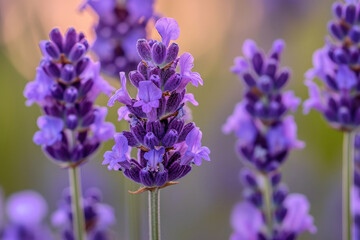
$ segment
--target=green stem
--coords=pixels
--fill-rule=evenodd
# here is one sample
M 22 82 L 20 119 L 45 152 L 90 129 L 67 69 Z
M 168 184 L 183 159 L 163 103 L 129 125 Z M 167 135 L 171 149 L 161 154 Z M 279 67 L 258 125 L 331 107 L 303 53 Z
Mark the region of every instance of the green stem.
M 86 239 L 85 236 L 84 214 L 82 206 L 81 184 L 80 172 L 78 168 L 79 167 L 69 167 L 69 178 L 71 193 L 72 210 L 74 235 L 76 240 L 82 240 Z
M 160 193 L 160 189 L 156 188 L 153 190 L 149 191 L 149 224 L 150 240 L 160 240 Z
M 272 234 L 273 227 L 272 218 L 273 220 L 272 203 L 272 187 L 270 181 L 269 176 L 265 174 L 263 174 L 264 184 L 264 192 L 263 192 L 265 199 L 265 213 L 267 226 L 270 234 Z
M 343 236 L 343 240 L 351 240 L 352 225 L 351 202 L 351 190 L 353 178 L 353 140 L 351 132 L 344 132 L 343 149 L 343 164 L 342 185 L 343 183 L 342 189 L 342 216 L 343 230 L 342 228 Z

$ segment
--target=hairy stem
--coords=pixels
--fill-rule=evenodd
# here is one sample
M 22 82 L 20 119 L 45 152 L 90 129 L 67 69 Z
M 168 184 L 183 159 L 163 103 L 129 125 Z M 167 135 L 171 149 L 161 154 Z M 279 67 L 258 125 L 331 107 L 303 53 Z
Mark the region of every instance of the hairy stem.
M 154 190 L 149 191 L 149 224 L 150 240 L 160 240 L 160 190 L 159 188 L 155 188 Z
M 351 202 L 351 190 L 353 178 L 353 138 L 351 132 L 344 132 L 343 149 L 343 158 L 342 189 L 342 224 L 343 222 L 342 230 L 343 240 L 351 240 L 352 225 Z
M 82 204 L 81 183 L 80 172 L 78 168 L 79 167 L 69 167 L 69 180 L 71 192 L 71 198 L 73 222 L 74 236 L 76 240 L 85 240 L 86 238 L 85 228 L 84 221 L 84 214 Z

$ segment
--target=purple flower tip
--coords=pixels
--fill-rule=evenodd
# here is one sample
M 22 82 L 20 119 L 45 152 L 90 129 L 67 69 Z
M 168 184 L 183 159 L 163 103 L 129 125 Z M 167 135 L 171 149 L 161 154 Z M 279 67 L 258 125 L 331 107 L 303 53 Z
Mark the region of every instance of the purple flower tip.
M 178 24 L 175 19 L 163 17 L 164 18 L 161 18 L 156 22 L 155 27 L 159 33 L 162 39 L 162 42 L 166 45 L 164 46 L 168 46 L 171 40 L 177 40 L 179 37 L 180 33 L 180 29 Z
M 29 190 L 25 191 L 19 192 L 10 196 L 7 202 L 6 208 L 7 214 L 12 223 L 26 226 L 40 224 L 45 217 L 47 213 L 47 204 L 45 200 L 41 195 L 36 192 Z
M 264 222 L 261 213 L 255 206 L 248 202 L 243 202 L 236 205 L 233 210 L 231 217 L 231 224 L 234 230 L 234 232 L 230 238 L 230 240 L 258 240 L 258 234 L 263 226 Z
M 287 210 L 287 213 L 285 217 L 281 226 L 283 230 L 290 232 L 295 232 L 297 235 L 305 231 L 309 231 L 311 233 L 316 233 L 317 230 L 313 222 L 313 217 L 309 215 L 310 205 L 306 197 L 300 194 L 290 194 L 285 200 L 284 205 Z
M 128 149 L 129 151 L 128 145 L 128 141 L 126 137 L 121 133 L 116 133 L 114 137 L 115 141 L 115 145 L 113 146 L 112 151 L 109 151 L 105 152 L 104 157 L 104 161 L 101 163 L 104 165 L 109 165 L 108 168 L 110 170 L 119 170 L 123 164 L 127 165 L 128 157 Z
M 61 140 L 61 132 L 64 126 L 63 120 L 59 118 L 47 116 L 42 116 L 37 119 L 37 124 L 40 129 L 40 131 L 36 132 L 33 138 L 33 141 L 38 145 L 44 145 L 49 146 L 60 140 Z

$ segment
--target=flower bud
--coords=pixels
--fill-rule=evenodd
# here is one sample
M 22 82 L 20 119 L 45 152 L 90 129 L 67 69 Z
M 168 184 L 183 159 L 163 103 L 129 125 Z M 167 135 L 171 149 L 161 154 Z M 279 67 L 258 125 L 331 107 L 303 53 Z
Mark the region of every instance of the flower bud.
M 75 29 L 73 28 L 69 28 L 65 36 L 64 45 L 64 53 L 68 55 L 75 44 L 77 40 L 77 34 Z
M 137 45 L 136 45 L 139 56 L 145 61 L 151 61 L 151 48 L 147 40 L 143 39 L 141 39 L 137 41 Z
M 79 60 L 85 53 L 86 52 L 86 48 L 83 44 L 79 43 L 76 43 L 72 48 L 69 54 L 69 60 L 73 62 L 75 62 Z
M 146 80 L 143 75 L 139 72 L 135 70 L 129 73 L 129 77 L 130 81 L 134 86 L 138 88 L 139 87 L 139 83 L 140 81 L 144 81 Z
M 152 47 L 152 59 L 155 64 L 159 65 L 163 63 L 166 55 L 166 46 L 161 42 L 156 42 Z
M 45 49 L 48 55 L 52 58 L 56 60 L 60 58 L 60 53 L 58 47 L 53 43 L 49 41 L 47 41 L 45 45 Z
M 55 43 L 57 46 L 60 52 L 61 50 L 62 52 L 63 46 L 63 38 L 61 33 L 58 28 L 55 28 L 50 32 L 49 36 L 51 41 Z
M 166 64 L 173 62 L 177 57 L 179 52 L 179 48 L 178 44 L 174 43 L 173 43 L 168 47 L 165 61 Z
M 78 96 L 78 90 L 74 87 L 70 87 L 66 89 L 64 93 L 64 101 L 65 101 L 69 103 L 74 103 L 76 100 Z
M 62 68 L 61 73 L 61 78 L 66 82 L 70 82 L 74 79 L 75 75 L 74 66 L 71 64 L 67 64 Z

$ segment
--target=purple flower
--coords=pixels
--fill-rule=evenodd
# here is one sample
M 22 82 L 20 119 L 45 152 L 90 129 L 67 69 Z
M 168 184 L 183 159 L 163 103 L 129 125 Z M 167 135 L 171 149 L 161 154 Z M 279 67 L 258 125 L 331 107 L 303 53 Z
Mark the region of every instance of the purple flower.
M 5 226 L 2 238 L 4 240 L 23 240 L 34 239 L 45 240 L 52 239 L 51 233 L 47 226 L 43 224 L 45 218 L 47 213 L 47 204 L 43 197 L 36 192 L 29 190 L 13 194 L 8 198 L 6 206 L 6 211 L 9 221 L 9 223 Z
M 94 27 L 96 35 L 96 39 L 92 47 L 92 49 L 98 57 L 101 63 L 101 68 L 103 72 L 111 76 L 116 77 L 120 71 L 128 72 L 135 68 L 140 59 L 137 54 L 135 45 L 138 39 L 147 38 L 147 33 L 146 28 L 150 20 L 155 18 L 153 9 L 154 1 L 152 0 L 129 0 L 122 2 L 114 0 L 104 0 L 100 3 L 96 0 L 87 0 L 81 5 L 81 10 L 89 6 L 96 12 L 99 17 L 99 21 Z
M 37 72 L 36 76 L 35 81 L 28 83 L 24 91 L 24 95 L 28 100 L 26 101 L 26 105 L 30 106 L 34 102 L 39 103 L 37 104 L 42 104 L 45 99 L 45 97 L 49 94 L 51 83 L 52 85 L 52 79 L 45 73 L 43 69 L 39 67 L 38 69 L 37 67 Z
M 109 122 L 105 122 L 105 119 L 108 112 L 108 109 L 105 107 L 100 107 L 94 112 L 95 118 L 93 128 L 94 136 L 97 140 L 101 141 L 105 141 L 113 137 L 113 136 L 115 132 L 115 128 L 113 124 Z
M 62 138 L 61 132 L 62 132 L 64 125 L 63 120 L 59 118 L 47 116 L 42 116 L 37 119 L 37 124 L 40 129 L 40 131 L 36 132 L 33 139 L 36 144 L 39 145 L 43 145 L 50 146 L 54 144 L 56 142 L 61 140 Z
M 156 22 L 155 27 L 159 34 L 160 34 L 162 41 L 165 45 L 166 46 L 168 46 L 171 40 L 176 40 L 179 38 L 180 34 L 180 29 L 178 24 L 175 19 L 163 17 Z
M 232 212 L 231 219 L 231 224 L 234 231 L 229 240 L 259 240 L 258 235 L 261 231 L 264 224 L 263 218 L 260 211 L 254 206 L 248 202 L 243 202 L 236 204 Z
M 121 88 L 110 99 L 108 105 L 113 106 L 116 100 L 125 105 L 118 109 L 119 120 L 126 119 L 130 126 L 130 131 L 124 131 L 119 135 L 115 135 L 115 145 L 112 150 L 105 153 L 103 164 L 109 164 L 108 169 L 122 170 L 125 176 L 147 187 L 162 187 L 168 182 L 174 181 L 183 177 L 191 171 L 193 164 L 200 165 L 202 159 L 209 160 L 210 149 L 201 145 L 202 134 L 193 122 L 189 122 L 191 117 L 190 111 L 187 106 L 188 102 L 198 105 L 192 93 L 186 93 L 186 86 L 191 81 L 196 87 L 200 81 L 202 85 L 202 80 L 199 74 L 192 72 L 194 58 L 187 52 L 178 58 L 179 47 L 175 42 L 169 44 L 171 40 L 176 40 L 179 36 L 179 27 L 174 19 L 162 18 L 155 25 L 163 41 L 139 39 L 136 47 L 141 60 L 135 70 L 130 71 L 128 75 L 130 83 L 136 88 L 137 94 L 135 98 L 131 98 L 126 88 L 126 78 L 124 73 L 120 73 L 121 81 Z M 129 158 L 128 153 L 135 147 L 138 153 L 137 159 Z M 181 71 L 177 72 L 178 63 Z
M 191 82 L 194 86 L 198 87 L 199 83 L 201 84 L 199 85 L 203 85 L 203 81 L 199 73 L 195 72 L 191 72 L 191 70 L 194 66 L 193 61 L 195 60 L 194 59 L 191 54 L 187 53 L 183 53 L 185 54 L 182 54 L 179 60 L 180 72 L 183 78 L 182 81 L 184 82 L 181 84 L 185 85 L 189 82 Z
M 239 143 L 244 144 L 252 143 L 254 142 L 257 135 L 257 129 L 255 124 L 252 120 L 250 115 L 247 112 L 245 108 L 245 104 L 243 102 L 239 102 L 235 107 L 233 114 L 229 116 L 225 124 L 223 125 L 222 130 L 225 134 L 230 134 L 228 133 L 234 132 L 238 138 Z
M 106 204 L 101 203 L 102 198 L 101 193 L 98 189 L 95 188 L 87 190 L 83 199 L 83 205 L 86 229 L 87 235 L 87 239 L 92 240 L 99 240 L 97 239 L 105 240 L 112 239 L 109 228 L 116 223 L 116 221 L 114 213 L 114 209 L 110 206 Z M 65 240 L 66 239 L 73 239 L 72 218 L 71 198 L 69 189 L 64 189 L 63 197 L 59 203 L 59 209 L 53 213 L 52 218 L 52 225 L 55 227 L 60 229 Z
M 159 106 L 159 100 L 162 96 L 162 92 L 153 82 L 149 81 L 143 81 L 139 83 L 139 91 L 138 95 L 140 99 L 140 100 L 136 102 L 133 106 L 135 107 L 139 107 L 141 106 L 144 113 L 148 113 L 154 108 L 158 108 Z
M 148 161 L 148 165 L 151 169 L 156 170 L 158 169 L 158 164 L 160 164 L 163 160 L 163 156 L 165 153 L 165 149 L 166 148 L 162 147 L 158 150 L 154 149 L 144 154 L 144 158 Z
M 235 107 L 233 114 L 229 117 L 223 127 L 223 132 L 227 134 L 233 131 L 238 138 L 237 148 L 241 156 L 252 164 L 261 171 L 272 171 L 281 166 L 290 150 L 304 147 L 304 143 L 297 139 L 297 129 L 296 124 L 292 116 L 285 116 L 290 111 L 295 112 L 301 100 L 295 96 L 292 91 L 282 91 L 290 76 L 290 70 L 286 68 L 280 68 L 280 56 L 283 51 L 285 44 L 281 39 L 274 42 L 272 48 L 266 56 L 263 50 L 259 49 L 254 41 L 248 39 L 243 46 L 243 52 L 245 57 L 239 57 L 235 59 L 235 65 L 231 70 L 242 78 L 246 86 L 245 99 Z
M 313 56 L 313 68 L 307 71 L 305 84 L 309 89 L 309 99 L 304 102 L 304 113 L 308 113 L 312 108 L 321 113 L 332 127 L 344 131 L 351 131 L 357 128 L 360 124 L 360 109 L 359 92 L 360 88 L 358 83 L 359 75 L 358 69 L 360 65 L 358 44 L 360 40 L 360 32 L 355 19 L 359 18 L 358 4 L 352 1 L 348 1 L 345 3 L 334 3 L 333 8 L 333 12 L 334 18 L 328 23 L 328 31 L 330 36 L 327 40 L 324 47 L 316 51 Z M 320 80 L 322 86 L 319 86 L 312 81 L 316 78 Z
M 115 101 L 118 101 L 126 105 L 130 105 L 131 103 L 131 99 L 127 91 L 126 84 L 126 77 L 124 72 L 121 72 L 120 75 L 121 88 L 117 90 L 115 94 L 111 97 L 108 103 L 108 106 L 111 107 L 115 104 Z
M 121 133 L 116 133 L 114 137 L 115 141 L 115 145 L 113 146 L 112 151 L 107 151 L 104 155 L 104 160 L 102 164 L 105 165 L 109 165 L 108 168 L 110 170 L 118 170 L 123 166 L 128 166 L 127 162 L 128 162 L 129 157 L 128 156 L 128 150 L 129 150 L 127 138 Z
M 231 221 L 234 231 L 230 238 L 232 240 L 256 240 L 260 239 L 285 240 L 295 240 L 299 234 L 306 230 L 312 233 L 317 231 L 313 224 L 313 219 L 309 214 L 309 204 L 304 196 L 297 194 L 288 195 L 288 191 L 285 185 L 281 183 L 281 175 L 278 170 L 284 162 L 290 151 L 294 149 L 302 148 L 306 145 L 297 139 L 297 128 L 293 115 L 286 115 L 290 112 L 295 112 L 301 101 L 291 90 L 284 93 L 283 89 L 290 77 L 290 70 L 286 68 L 280 68 L 280 57 L 286 44 L 281 40 L 275 41 L 269 53 L 265 54 L 263 50 L 259 49 L 254 41 L 248 39 L 243 46 L 244 57 L 237 57 L 231 70 L 243 80 L 246 87 L 243 101 L 237 104 L 232 115 L 227 120 L 222 129 L 227 134 L 234 132 L 238 138 L 237 149 L 242 158 L 248 162 L 253 169 L 244 169 L 241 173 L 241 180 L 245 186 L 244 195 L 245 201 L 237 205 L 233 212 Z M 265 198 L 270 199 L 266 205 Z
M 296 239 L 298 235 L 306 231 L 314 234 L 317 230 L 313 223 L 313 217 L 309 215 L 310 205 L 306 197 L 300 194 L 289 194 L 285 185 L 281 183 L 281 176 L 279 172 L 272 172 L 265 177 L 271 182 L 272 188 L 272 200 L 270 205 L 272 212 L 273 226 L 273 231 L 269 231 L 267 223 L 264 217 L 266 215 L 264 202 L 265 194 L 264 176 L 248 169 L 243 169 L 240 176 L 242 182 L 245 187 L 244 191 L 245 201 L 237 204 L 232 212 L 231 223 L 234 231 L 230 238 L 235 240 L 250 239 L 278 239 L 282 240 L 291 239 Z
M 201 146 L 201 144 L 202 132 L 198 129 L 200 128 L 195 128 L 187 135 L 186 140 L 185 139 L 188 148 L 187 149 L 184 157 L 181 162 L 181 164 L 185 165 L 192 161 L 195 165 L 200 166 L 201 164 L 201 160 L 204 159 L 208 161 L 210 161 L 209 154 L 210 154 L 210 150 L 206 147 Z
M 299 194 L 291 194 L 284 200 L 284 207 L 288 210 L 280 228 L 286 232 L 294 233 L 297 235 L 305 231 L 309 231 L 311 233 L 315 233 L 317 230 L 313 223 L 313 217 L 309 215 L 310 204 L 307 199 L 303 195 Z
M 68 166 L 75 163 L 79 163 L 83 162 L 96 151 L 102 142 L 112 137 L 114 132 L 114 126 L 110 123 L 105 122 L 105 118 L 107 114 L 106 108 L 96 107 L 94 103 L 100 92 L 109 95 L 113 92 L 113 88 L 100 76 L 100 64 L 92 61 L 86 54 L 89 46 L 83 33 L 77 33 L 75 29 L 69 28 L 64 37 L 59 30 L 55 28 L 49 33 L 50 41 L 41 41 L 40 46 L 43 57 L 37 70 L 37 74 L 34 81 L 28 83 L 24 91 L 28 105 L 35 102 L 41 107 L 44 115 L 38 118 L 38 124 L 40 131 L 36 132 L 33 139 L 35 143 L 42 146 L 47 155 L 53 159 L 62 166 Z

